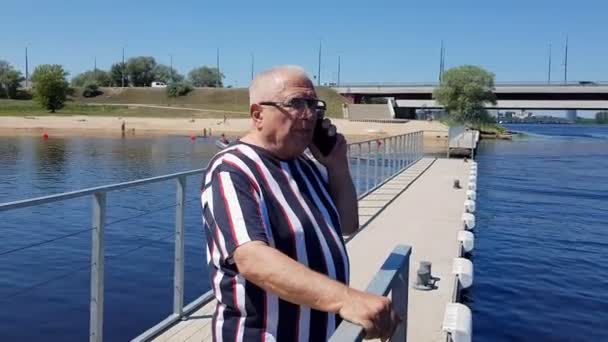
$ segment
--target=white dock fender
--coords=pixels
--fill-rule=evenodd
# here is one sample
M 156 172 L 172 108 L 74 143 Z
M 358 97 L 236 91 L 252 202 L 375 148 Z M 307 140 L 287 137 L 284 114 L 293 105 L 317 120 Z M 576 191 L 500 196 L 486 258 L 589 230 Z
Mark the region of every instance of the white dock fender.
M 476 224 L 475 215 L 470 213 L 463 213 L 462 215 L 462 219 L 464 227 L 467 230 L 471 230 L 476 227 L 475 226 Z
M 453 263 L 453 268 L 452 273 L 456 274 L 463 289 L 469 288 L 473 283 L 473 263 L 469 259 L 463 258 L 454 258 Z
M 467 199 L 470 200 L 475 201 L 476 199 L 476 192 L 472 190 L 467 190 L 466 195 Z
M 456 342 L 470 342 L 472 339 L 472 314 L 470 309 L 466 306 L 460 303 L 447 303 L 445 311 L 442 326 L 442 330 L 451 333 L 451 341 Z
M 465 212 L 472 213 L 474 213 L 476 209 L 475 201 L 469 200 L 465 200 L 464 204 Z
M 460 231 L 458 232 L 458 236 L 457 238 L 460 243 L 462 243 L 463 249 L 467 252 L 471 252 L 474 248 L 474 235 L 472 232 L 468 231 Z

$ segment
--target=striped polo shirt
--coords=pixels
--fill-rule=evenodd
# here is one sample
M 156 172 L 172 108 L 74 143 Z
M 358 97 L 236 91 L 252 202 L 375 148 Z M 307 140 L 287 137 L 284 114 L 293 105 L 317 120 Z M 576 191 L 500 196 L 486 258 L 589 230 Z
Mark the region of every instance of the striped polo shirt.
M 280 160 L 261 147 L 240 142 L 218 153 L 209 163 L 203 182 L 201 197 L 203 213 L 203 225 L 207 240 L 207 256 L 211 285 L 217 300 L 217 305 L 212 322 L 213 341 L 325 341 L 332 335 L 341 320 L 338 315 L 315 310 L 288 302 L 246 280 L 237 270 L 232 257 L 237 247 L 250 241 L 262 241 L 315 271 L 347 285 L 349 277 L 349 264 L 344 241 L 342 237 L 338 212 L 330 195 L 326 169 L 308 152 L 293 160 Z

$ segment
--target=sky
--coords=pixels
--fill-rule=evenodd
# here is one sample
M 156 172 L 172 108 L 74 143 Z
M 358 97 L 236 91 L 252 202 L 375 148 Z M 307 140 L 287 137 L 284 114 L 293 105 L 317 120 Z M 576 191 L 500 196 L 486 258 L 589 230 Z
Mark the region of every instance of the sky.
M 553 51 L 552 80 L 563 80 L 564 41 L 569 36 L 568 80 L 608 81 L 608 27 L 606 23 L 608 0 L 588 0 L 523 0 L 347 1 L 206 1 L 111 0 L 95 1 L 2 0 L 0 7 L 0 57 L 24 72 L 24 48 L 28 46 L 30 67 L 44 63 L 62 64 L 72 76 L 93 67 L 96 57 L 98 68 L 109 69 L 112 63 L 120 61 L 123 47 L 127 56 L 154 56 L 159 63 L 168 64 L 172 54 L 174 67 L 183 75 L 198 65 L 216 65 L 216 49 L 220 48 L 220 68 L 226 76 L 225 85 L 248 86 L 251 76 L 251 56 L 254 55 L 256 72 L 280 64 L 302 65 L 311 76 L 317 74 L 319 41 L 322 42 L 321 82 L 336 82 L 339 55 L 341 60 L 340 82 L 435 82 L 438 76 L 440 43 L 444 41 L 446 52 L 446 68 L 466 64 L 478 65 L 494 73 L 497 81 L 546 81 L 548 76 L 549 43 Z

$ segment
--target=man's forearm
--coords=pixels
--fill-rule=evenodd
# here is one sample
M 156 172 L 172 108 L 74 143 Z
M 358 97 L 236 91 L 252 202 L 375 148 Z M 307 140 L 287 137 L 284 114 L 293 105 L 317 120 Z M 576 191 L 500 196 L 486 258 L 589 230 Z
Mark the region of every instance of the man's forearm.
M 333 170 L 328 170 L 328 174 L 330 191 L 335 203 L 340 217 L 342 232 L 345 235 L 349 235 L 355 232 L 359 229 L 358 210 L 358 203 L 355 186 L 354 186 L 348 167 L 343 168 L 345 169 Z
M 237 248 L 234 257 L 240 273 L 248 280 L 260 287 L 275 294 L 279 297 L 294 304 L 304 305 L 320 311 L 337 313 L 341 308 L 349 290 L 347 286 L 312 270 L 275 249 L 260 242 L 251 242 Z

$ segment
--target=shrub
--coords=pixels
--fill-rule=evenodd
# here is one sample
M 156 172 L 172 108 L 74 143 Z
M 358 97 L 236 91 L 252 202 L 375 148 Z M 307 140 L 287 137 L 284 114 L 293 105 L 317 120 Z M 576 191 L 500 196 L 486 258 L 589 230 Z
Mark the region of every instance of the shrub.
M 90 83 L 85 85 L 82 95 L 85 97 L 89 98 L 90 97 L 95 97 L 103 93 L 99 90 L 99 86 L 95 83 Z
M 184 82 L 172 82 L 167 86 L 166 90 L 169 97 L 175 97 L 184 96 L 186 95 L 193 90 L 193 88 L 191 84 Z

